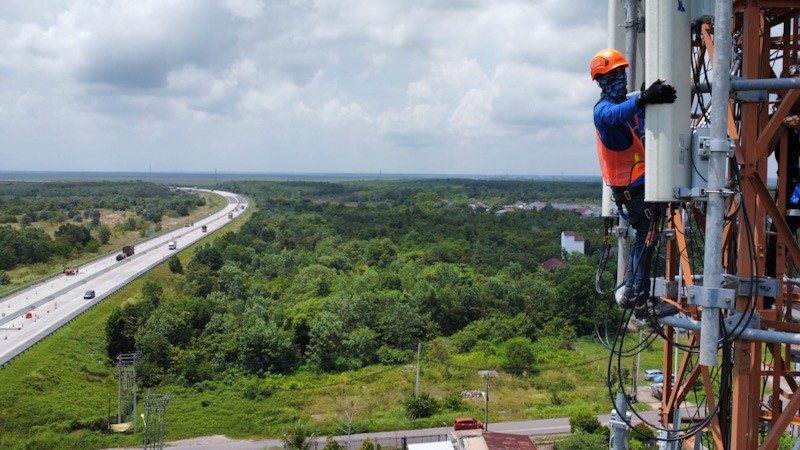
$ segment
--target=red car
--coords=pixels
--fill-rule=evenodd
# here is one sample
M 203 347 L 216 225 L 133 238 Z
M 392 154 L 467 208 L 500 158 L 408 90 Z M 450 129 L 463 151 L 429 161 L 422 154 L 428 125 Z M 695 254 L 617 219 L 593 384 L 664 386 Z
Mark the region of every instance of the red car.
M 483 429 L 484 424 L 480 421 L 470 417 L 463 417 L 461 418 L 456 418 L 454 425 L 454 430 L 462 430 Z

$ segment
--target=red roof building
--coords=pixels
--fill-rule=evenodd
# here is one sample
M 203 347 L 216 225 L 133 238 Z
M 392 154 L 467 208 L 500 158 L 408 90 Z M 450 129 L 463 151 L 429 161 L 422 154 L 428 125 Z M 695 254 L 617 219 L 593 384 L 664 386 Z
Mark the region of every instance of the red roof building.
M 486 445 L 489 450 L 537 450 L 537 446 L 531 440 L 528 436 L 490 432 L 484 432 L 483 435 Z
M 546 270 L 553 272 L 558 268 L 568 263 L 567 261 L 562 259 L 556 258 L 551 258 L 541 263 L 541 267 Z

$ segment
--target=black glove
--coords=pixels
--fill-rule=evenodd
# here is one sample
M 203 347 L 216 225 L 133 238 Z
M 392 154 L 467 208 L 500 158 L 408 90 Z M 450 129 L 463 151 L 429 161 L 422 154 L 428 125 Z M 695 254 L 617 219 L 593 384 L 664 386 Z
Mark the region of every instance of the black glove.
M 650 104 L 673 103 L 676 98 L 676 92 L 673 86 L 667 84 L 663 84 L 663 80 L 656 80 L 650 87 L 645 90 L 644 87 L 644 83 L 642 83 L 641 92 L 637 101 L 637 105 L 641 107 Z

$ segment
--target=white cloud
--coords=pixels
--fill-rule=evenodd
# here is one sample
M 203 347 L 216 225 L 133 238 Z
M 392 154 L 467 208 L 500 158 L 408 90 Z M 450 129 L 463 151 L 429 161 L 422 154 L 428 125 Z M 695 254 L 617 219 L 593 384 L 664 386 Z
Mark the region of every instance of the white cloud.
M 6 142 L 23 148 L 4 163 L 7 169 L 61 169 L 53 152 L 71 151 L 76 165 L 91 170 L 125 170 L 151 155 L 169 153 L 189 166 L 210 165 L 244 171 L 260 166 L 276 171 L 397 171 L 483 173 L 539 173 L 545 165 L 531 159 L 532 147 L 556 154 L 592 151 L 591 108 L 599 93 L 586 74 L 588 58 L 605 43 L 605 2 L 545 0 L 420 0 L 292 0 L 281 2 L 256 0 L 53 0 L 37 5 L 20 2 L 0 2 L 0 115 L 8 120 L 0 128 Z M 123 152 L 111 159 L 94 147 L 136 148 L 136 158 Z M 598 174 L 591 157 L 573 170 L 581 174 Z M 41 126 L 49 126 L 49 133 L 36 133 Z M 325 158 L 314 158 L 314 152 L 324 152 Z
M 251 19 L 259 17 L 265 10 L 265 6 L 263 0 L 224 0 L 224 5 L 233 12 L 236 16 Z
M 320 116 L 323 122 L 328 123 L 335 123 L 345 121 L 360 120 L 364 120 L 363 111 L 360 105 L 353 102 L 346 104 L 344 104 L 337 99 L 331 99 L 322 106 Z
M 487 90 L 482 90 L 474 89 L 465 93 L 461 100 L 455 109 L 450 119 L 450 123 L 453 128 L 459 129 L 469 134 L 471 130 L 479 131 L 482 130 L 488 130 L 492 112 L 492 93 Z
M 287 108 L 297 92 L 297 88 L 293 85 L 289 83 L 284 83 L 262 90 L 253 90 L 248 92 L 243 96 L 242 103 L 243 108 L 247 111 L 255 112 L 272 110 L 277 111 Z

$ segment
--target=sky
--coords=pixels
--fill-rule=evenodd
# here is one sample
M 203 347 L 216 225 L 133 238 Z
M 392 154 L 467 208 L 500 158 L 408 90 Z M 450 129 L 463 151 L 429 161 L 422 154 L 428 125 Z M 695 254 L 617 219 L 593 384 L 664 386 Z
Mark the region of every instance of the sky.
M 599 176 L 591 111 L 600 94 L 588 73 L 589 59 L 607 43 L 607 1 L 597 0 L 45 0 L 0 2 L 0 170 L 297 173 L 368 173 Z

